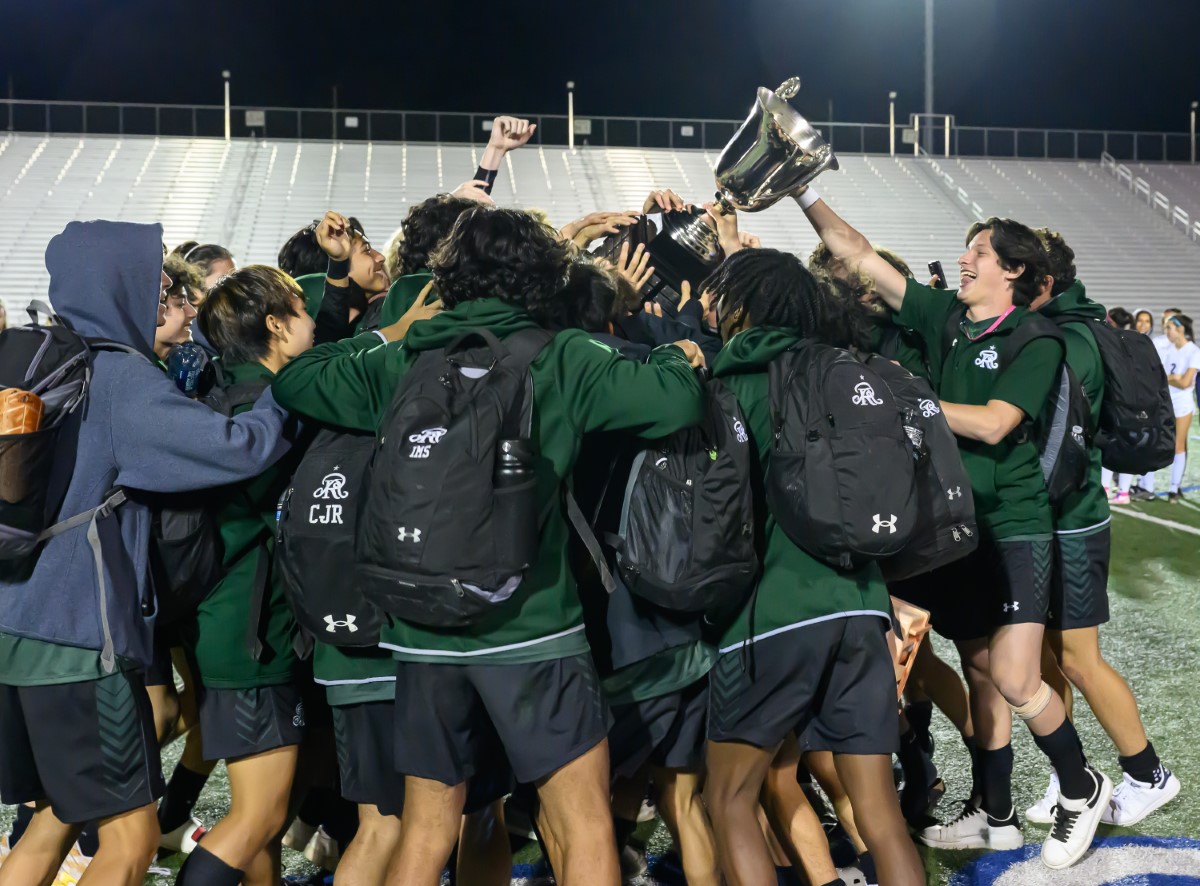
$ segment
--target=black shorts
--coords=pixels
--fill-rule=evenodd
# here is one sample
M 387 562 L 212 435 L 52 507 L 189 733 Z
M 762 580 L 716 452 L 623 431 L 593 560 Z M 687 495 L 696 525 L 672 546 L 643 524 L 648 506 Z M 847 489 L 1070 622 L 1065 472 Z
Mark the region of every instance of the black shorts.
M 169 641 L 156 630 L 153 649 L 153 660 L 144 672 L 145 686 L 175 686 L 174 671 L 170 645 Z
M 600 683 L 589 654 L 547 661 L 509 664 L 442 664 L 398 661 L 396 693 L 396 767 L 406 774 L 455 786 L 477 774 L 486 778 L 503 767 L 506 756 L 519 782 L 536 782 L 588 752 L 606 738 L 609 717 Z M 493 734 L 503 750 L 491 748 Z
M 891 629 L 888 622 L 877 616 L 865 615 L 835 618 L 806 625 L 721 654 L 710 674 L 709 741 L 738 741 L 764 748 L 776 748 L 789 733 L 807 734 L 810 749 L 860 755 L 893 753 L 898 747 L 898 713 L 894 667 L 885 632 Z
M 631 778 L 648 762 L 659 768 L 698 771 L 702 765 L 706 728 L 708 701 L 708 678 L 704 677 L 684 689 L 648 700 L 612 706 L 613 724 L 608 735 L 612 778 Z
M 199 720 L 204 758 L 209 761 L 237 759 L 300 743 L 307 734 L 302 690 L 292 683 L 255 688 L 235 689 L 202 687 L 199 697 Z
M 1111 545 L 1110 527 L 1106 526 L 1099 531 L 1088 534 L 1056 533 L 1054 540 L 1055 564 L 1053 568 L 1047 628 L 1059 631 L 1098 626 L 1110 620 L 1107 588 Z
M 992 541 L 982 537 L 977 549 L 966 557 L 926 574 L 890 584 L 889 591 L 899 598 L 929 611 L 932 628 L 950 641 L 965 641 L 987 637 L 999 627 L 1023 623 L 1046 624 L 1053 562 L 1053 545 L 1050 539 Z
M 109 818 L 153 803 L 163 794 L 164 786 L 151 706 L 139 671 L 129 671 L 87 681 L 28 687 L 0 686 L 0 798 L 6 805 L 48 800 L 56 816 L 63 822 L 76 824 Z

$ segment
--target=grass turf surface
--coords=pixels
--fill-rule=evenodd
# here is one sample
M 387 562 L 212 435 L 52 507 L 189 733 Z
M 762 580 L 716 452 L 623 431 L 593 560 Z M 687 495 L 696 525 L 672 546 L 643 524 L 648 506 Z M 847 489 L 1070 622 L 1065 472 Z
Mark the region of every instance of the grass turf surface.
M 1138 698 L 1146 728 L 1161 758 L 1183 781 L 1183 791 L 1174 801 L 1132 830 L 1102 826 L 1100 836 L 1144 835 L 1170 837 L 1200 835 L 1200 744 L 1193 736 L 1200 706 L 1200 682 L 1197 678 L 1196 651 L 1200 634 L 1200 491 L 1183 504 L 1168 504 L 1164 499 L 1113 509 L 1113 550 L 1109 590 L 1112 620 L 1100 633 L 1104 656 L 1126 677 Z M 970 789 L 967 756 L 953 727 L 938 714 L 932 725 L 937 740 L 936 763 L 948 786 L 939 814 L 954 816 L 958 799 Z M 1023 728 L 1014 727 L 1014 798 L 1019 812 L 1038 800 L 1046 788 L 1048 772 L 1044 761 Z M 1080 695 L 1076 692 L 1075 721 L 1089 759 L 1116 781 L 1121 777 L 1114 748 Z M 953 874 L 982 852 L 951 853 L 922 849 L 929 884 L 948 884 Z M 227 783 L 223 766 L 216 768 L 197 806 L 197 816 L 208 825 L 218 820 L 227 808 Z M 539 853 L 527 847 L 513 858 L 527 882 L 543 882 Z M 665 828 L 660 824 L 642 828 L 651 856 L 669 847 Z M 146 886 L 168 886 L 181 859 L 169 856 L 159 863 L 173 873 L 148 875 Z M 287 874 L 308 874 L 316 871 L 300 854 L 284 850 Z M 1200 485 L 1200 458 L 1191 460 L 1186 485 Z M 1024 829 L 1027 842 L 1039 843 L 1046 829 L 1026 824 Z M 164 753 L 164 769 L 173 767 L 181 746 L 178 742 Z M 13 809 L 0 807 L 0 823 L 5 831 Z M 1180 525 L 1178 529 L 1134 516 L 1149 516 Z M 952 654 L 949 643 L 935 640 L 942 655 Z M 643 884 L 683 882 L 645 878 Z

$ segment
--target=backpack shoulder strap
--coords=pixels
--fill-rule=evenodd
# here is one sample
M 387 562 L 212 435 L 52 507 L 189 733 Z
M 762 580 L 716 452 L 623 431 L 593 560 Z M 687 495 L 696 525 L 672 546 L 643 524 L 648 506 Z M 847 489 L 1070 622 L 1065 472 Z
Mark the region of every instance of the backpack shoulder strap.
M 1005 353 L 1004 368 L 1012 364 L 1022 349 L 1032 341 L 1042 338 L 1049 338 L 1058 342 L 1065 352 L 1065 339 L 1056 322 L 1035 312 L 1031 312 L 1009 335 L 1002 345 Z
M 966 318 L 967 308 L 962 303 L 956 302 L 947 314 L 943 329 L 942 344 L 942 358 L 944 359 L 949 353 L 953 343 L 958 334 L 961 323 Z

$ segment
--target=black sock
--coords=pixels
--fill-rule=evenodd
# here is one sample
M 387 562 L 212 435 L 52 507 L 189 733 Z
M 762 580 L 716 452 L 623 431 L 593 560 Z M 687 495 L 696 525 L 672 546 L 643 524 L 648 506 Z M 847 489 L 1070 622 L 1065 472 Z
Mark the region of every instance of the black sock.
M 1064 720 L 1063 724 L 1051 733 L 1044 736 L 1033 734 L 1034 741 L 1042 752 L 1046 755 L 1059 777 L 1061 795 L 1067 798 L 1076 799 L 1090 797 L 1095 789 L 1095 780 L 1086 767 L 1081 751 L 1078 735 L 1072 723 L 1068 720 Z
M 972 787 L 969 802 L 976 807 L 981 807 L 983 795 L 983 781 L 980 757 L 980 752 L 974 737 L 961 736 L 962 740 L 968 752 L 971 760 Z
M 874 861 L 869 851 L 859 854 L 856 865 L 862 872 L 867 883 L 878 883 L 878 878 Z
M 161 831 L 166 834 L 174 831 L 188 821 L 200 794 L 208 778 L 207 774 L 198 773 L 180 763 L 176 767 L 166 787 L 158 812 L 158 819 Z
M 1013 808 L 1011 792 L 1011 779 L 1013 767 L 1013 752 L 1011 743 L 995 750 L 978 749 L 983 803 L 982 807 L 993 819 L 1004 820 L 1011 815 Z
M 614 816 L 614 826 L 618 852 L 623 851 L 636 829 L 639 823 L 635 820 L 629 820 Z
M 95 856 L 99 848 L 99 844 L 98 827 L 95 822 L 90 822 L 84 826 L 77 839 L 80 851 L 83 855 L 90 858 Z
M 933 705 L 931 701 L 922 701 L 912 702 L 905 707 L 905 713 L 910 725 L 916 732 L 926 746 L 927 750 L 930 743 L 930 729 Z
M 208 852 L 201 846 L 197 846 L 190 854 L 179 872 L 175 886 L 239 886 L 244 876 L 244 872 L 228 865 L 212 854 Z
M 1138 753 L 1129 757 L 1118 756 L 1118 760 L 1123 771 L 1138 781 L 1146 783 L 1154 783 L 1158 780 L 1161 762 L 1152 745 L 1148 740 L 1146 747 Z
M 35 809 L 21 804 L 17 809 L 16 815 L 9 838 L 9 843 L 10 849 L 15 847 L 17 843 L 31 822 L 35 813 Z
M 938 776 L 932 760 L 926 751 L 915 729 L 911 729 L 901 735 L 898 756 L 904 774 L 905 784 L 900 798 L 902 813 L 908 822 L 915 821 L 926 812 L 929 802 L 929 789 Z

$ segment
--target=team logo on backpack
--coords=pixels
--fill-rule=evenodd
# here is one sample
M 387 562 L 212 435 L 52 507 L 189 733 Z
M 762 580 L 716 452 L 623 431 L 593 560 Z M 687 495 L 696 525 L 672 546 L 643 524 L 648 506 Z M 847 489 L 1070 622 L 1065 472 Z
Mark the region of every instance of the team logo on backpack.
M 344 488 L 346 481 L 346 476 L 338 471 L 338 466 L 335 466 L 334 471 L 326 475 L 321 481 L 321 485 L 313 494 L 313 498 L 320 499 L 330 499 L 343 500 L 349 497 L 349 493 Z
M 355 625 L 356 619 L 355 614 L 346 614 L 343 620 L 336 620 L 332 614 L 328 614 L 323 617 L 327 625 L 326 631 L 330 633 L 336 633 L 339 628 L 345 628 L 352 633 L 356 632 L 360 629 Z
M 739 418 L 733 418 L 733 428 L 735 433 L 735 437 L 738 443 L 747 443 L 749 439 L 743 423 Z
M 883 401 L 879 400 L 872 385 L 864 379 L 855 385 L 855 393 L 852 399 L 853 404 L 859 406 L 876 406 L 883 405 Z
M 998 361 L 999 357 L 998 351 L 993 347 L 989 347 L 980 352 L 974 363 L 979 367 L 991 370 L 999 369 L 999 365 Z
M 445 427 L 436 427 L 423 430 L 409 436 L 408 440 L 413 446 L 408 458 L 423 459 L 429 458 L 432 446 L 438 444 L 447 431 Z
M 930 418 L 940 414 L 941 410 L 935 402 L 929 399 L 923 399 L 918 403 L 923 417 Z

